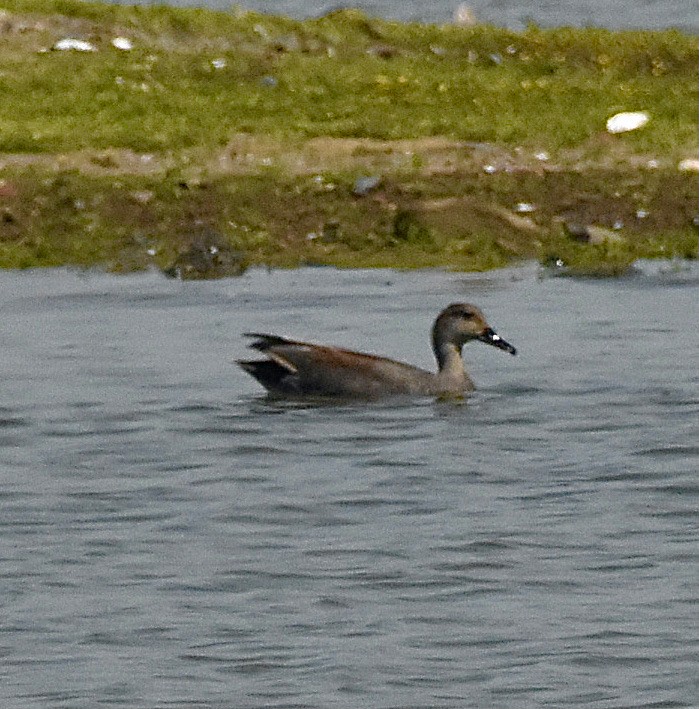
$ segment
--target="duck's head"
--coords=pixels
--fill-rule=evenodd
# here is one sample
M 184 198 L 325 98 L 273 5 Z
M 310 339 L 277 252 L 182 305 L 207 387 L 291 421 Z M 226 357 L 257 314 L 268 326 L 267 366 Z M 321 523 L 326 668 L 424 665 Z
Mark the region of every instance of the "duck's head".
M 445 345 L 451 345 L 456 347 L 460 350 L 463 345 L 472 340 L 477 340 L 493 346 L 515 355 L 517 350 L 502 338 L 489 326 L 481 310 L 476 306 L 465 303 L 455 303 L 450 305 L 441 312 L 434 323 L 432 334 L 434 348 L 437 353 Z

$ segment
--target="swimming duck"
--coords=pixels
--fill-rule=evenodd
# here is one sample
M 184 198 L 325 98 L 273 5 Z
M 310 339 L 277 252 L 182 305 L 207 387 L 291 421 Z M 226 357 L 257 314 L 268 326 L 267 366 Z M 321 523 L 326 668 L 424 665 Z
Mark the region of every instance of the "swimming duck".
M 480 309 L 468 303 L 456 303 L 448 306 L 437 316 L 432 329 L 432 345 L 439 371 L 434 373 L 388 358 L 339 348 L 291 340 L 276 335 L 256 333 L 243 333 L 247 337 L 254 338 L 250 347 L 266 355 L 266 360 L 238 360 L 238 364 L 261 383 L 270 393 L 277 396 L 363 398 L 373 399 L 401 395 L 460 396 L 474 389 L 473 382 L 465 370 L 461 354 L 463 345 L 472 340 L 481 341 L 515 355 L 516 349 L 499 336 L 488 324 Z

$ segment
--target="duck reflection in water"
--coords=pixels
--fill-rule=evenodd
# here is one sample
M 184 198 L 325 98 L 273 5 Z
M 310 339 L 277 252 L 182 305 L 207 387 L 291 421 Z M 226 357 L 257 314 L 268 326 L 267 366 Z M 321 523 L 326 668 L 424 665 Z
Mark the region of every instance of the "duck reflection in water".
M 344 349 L 291 340 L 275 335 L 245 332 L 246 337 L 255 338 L 249 346 L 265 355 L 267 359 L 239 360 L 238 364 L 261 383 L 274 396 L 358 398 L 374 399 L 402 395 L 459 397 L 473 390 L 475 385 L 463 366 L 462 346 L 471 341 L 480 341 L 515 355 L 517 350 L 498 335 L 488 324 L 481 310 L 472 304 L 455 303 L 444 309 L 435 320 L 432 330 L 432 345 L 439 371 L 434 373 L 392 359 Z

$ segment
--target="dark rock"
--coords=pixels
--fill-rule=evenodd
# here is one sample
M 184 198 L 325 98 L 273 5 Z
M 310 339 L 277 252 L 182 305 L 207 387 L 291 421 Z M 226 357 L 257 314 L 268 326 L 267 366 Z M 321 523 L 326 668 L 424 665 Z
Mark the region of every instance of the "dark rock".
M 182 252 L 168 268 L 164 269 L 164 274 L 170 277 L 185 280 L 193 280 L 214 279 L 242 275 L 248 267 L 247 258 L 243 252 L 233 249 L 223 237 L 215 234 L 208 234 L 194 240 L 186 251 Z

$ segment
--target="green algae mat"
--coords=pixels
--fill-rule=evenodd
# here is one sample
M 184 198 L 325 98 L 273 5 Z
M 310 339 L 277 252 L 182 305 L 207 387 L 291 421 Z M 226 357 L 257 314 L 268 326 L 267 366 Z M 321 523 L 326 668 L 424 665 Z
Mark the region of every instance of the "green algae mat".
M 26 267 L 64 265 L 99 266 L 118 272 L 154 266 L 181 277 L 211 277 L 237 274 L 251 264 L 425 267 L 482 270 L 529 258 L 594 276 L 622 273 L 639 257 L 696 258 L 698 39 L 676 32 L 623 32 L 568 28 L 515 32 L 490 26 L 432 26 L 382 21 L 349 9 L 304 22 L 247 12 L 103 5 L 65 0 L 8 0 L 0 5 L 0 267 Z M 609 131 L 607 120 L 625 112 L 644 118 L 635 130 Z

